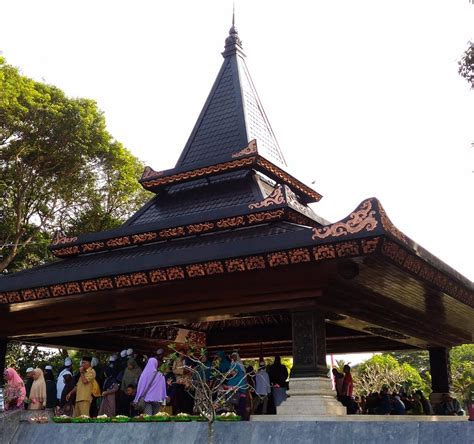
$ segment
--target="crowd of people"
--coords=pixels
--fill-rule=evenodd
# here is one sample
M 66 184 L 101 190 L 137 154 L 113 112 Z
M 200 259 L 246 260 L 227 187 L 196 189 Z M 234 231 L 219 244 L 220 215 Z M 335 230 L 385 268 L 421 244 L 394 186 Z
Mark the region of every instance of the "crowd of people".
M 51 365 L 47 365 L 44 369 L 38 368 L 27 368 L 24 381 L 16 370 L 8 367 L 4 372 L 5 387 L 3 393 L 6 410 L 22 408 L 30 410 L 37 410 L 52 409 L 56 415 L 79 416 L 83 415 L 96 416 L 102 412 L 116 415 L 117 405 L 128 412 L 129 404 L 133 401 L 141 371 L 133 357 L 119 359 L 115 356 L 111 356 L 106 366 L 101 366 L 97 358 L 83 356 L 79 369 L 74 369 L 71 358 L 65 358 L 63 366 L 57 369 L 57 377 Z
M 343 374 L 333 367 L 332 371 L 334 384 L 337 394 L 337 398 L 346 408 L 348 414 L 394 415 L 403 415 L 407 414 L 416 415 L 456 415 L 461 416 L 465 414 L 458 401 L 448 394 L 443 394 L 441 402 L 436 405 L 434 410 L 429 399 L 426 398 L 421 390 L 416 390 L 412 395 L 402 390 L 390 393 L 389 387 L 384 384 L 380 392 L 375 392 L 371 393 L 366 396 L 353 396 L 353 381 L 351 373 L 351 369 L 349 365 L 345 365 L 343 369 Z
M 237 352 L 227 355 L 223 352 L 217 352 L 213 355 L 202 355 L 196 358 L 182 354 L 168 361 L 162 348 L 149 357 L 134 353 L 133 349 L 127 349 L 116 355 L 111 355 L 103 365 L 96 357 L 83 356 L 79 368 L 73 368 L 73 361 L 68 356 L 57 372 L 50 364 L 42 368 L 27 368 L 24 381 L 15 369 L 7 368 L 4 372 L 5 388 L 3 393 L 6 410 L 25 408 L 29 410 L 52 409 L 56 415 L 97 417 L 103 415 L 110 417 L 121 415 L 132 417 L 142 413 L 151 415 L 163 410 L 175 415 L 181 413 L 196 414 L 195 397 L 196 385 L 192 382 L 197 373 L 191 369 L 199 367 L 199 378 L 209 385 L 215 384 L 216 373 L 224 378 L 224 386 L 229 388 L 229 403 L 238 415 L 247 420 L 250 414 L 276 414 L 276 409 L 286 398 L 289 374 L 286 366 L 282 364 L 278 355 L 270 366 L 261 359 L 256 370 L 251 366 L 245 367 Z M 388 386 L 383 386 L 381 391 L 360 397 L 353 395 L 354 386 L 350 365 L 345 365 L 342 374 L 336 369 L 332 369 L 334 385 L 338 399 L 346 408 L 348 414 L 413 415 L 464 415 L 463 411 L 458 401 L 445 393 L 441 402 L 433 409 L 429 401 L 419 389 L 411 395 L 403 391 L 390 393 Z
M 196 414 L 194 398 L 193 372 L 188 370 L 196 364 L 196 360 L 183 355 L 173 360 L 167 361 L 162 348 L 149 357 L 134 353 L 133 349 L 127 349 L 116 355 L 111 355 L 106 363 L 100 363 L 96 357 L 83 356 L 79 368 L 74 368 L 72 359 L 67 357 L 61 367 L 55 370 L 50 364 L 42 368 L 27 368 L 24 381 L 15 369 L 7 368 L 4 372 L 5 387 L 4 391 L 5 409 L 10 410 L 23 408 L 30 410 L 52 409 L 56 415 L 97 417 L 103 415 L 110 417 L 121 415 L 132 417 L 141 414 L 155 414 L 162 409 L 174 415 L 181 413 Z M 263 360 L 259 362 L 259 367 L 256 372 L 252 367 L 245 367 L 237 352 L 233 353 L 229 356 L 222 352 L 218 352 L 211 356 L 199 359 L 206 383 L 212 384 L 211 368 L 218 368 L 220 376 L 225 375 L 225 386 L 232 388 L 229 401 L 237 414 L 247 419 L 250 414 L 267 414 L 276 413 L 276 407 L 285 399 L 288 386 L 288 368 L 282 364 L 279 356 L 275 357 L 274 364 L 267 366 Z

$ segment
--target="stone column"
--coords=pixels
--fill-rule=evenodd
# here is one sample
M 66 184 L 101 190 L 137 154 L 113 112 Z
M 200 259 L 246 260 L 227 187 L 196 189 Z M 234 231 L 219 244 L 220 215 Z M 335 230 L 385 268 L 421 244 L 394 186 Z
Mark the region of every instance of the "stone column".
M 4 382 L 3 379 L 3 371 L 5 368 L 6 353 L 7 347 L 7 339 L 5 338 L 0 337 L 0 386 L 2 386 Z
M 441 400 L 443 393 L 449 393 L 451 390 L 451 376 L 450 369 L 449 348 L 433 348 L 429 349 L 430 371 L 432 379 L 432 393 L 429 398 L 434 408 Z
M 335 392 L 331 388 L 331 381 L 328 375 L 329 370 L 326 364 L 326 343 L 324 314 L 316 311 L 292 312 L 293 367 L 290 382 L 289 398 L 277 408 L 277 414 L 282 416 L 282 420 L 297 419 L 301 417 L 342 415 L 346 415 L 346 408 L 336 400 Z

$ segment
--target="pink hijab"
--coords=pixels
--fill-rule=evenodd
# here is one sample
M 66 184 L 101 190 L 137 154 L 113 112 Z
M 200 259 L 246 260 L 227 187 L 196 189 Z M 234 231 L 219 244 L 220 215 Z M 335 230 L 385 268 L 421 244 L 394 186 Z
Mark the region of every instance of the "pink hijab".
M 21 407 L 23 403 L 26 396 L 26 391 L 23 380 L 16 371 L 12 368 L 8 368 L 4 371 L 4 375 L 6 382 L 6 392 L 5 394 L 7 398 L 9 397 L 13 398 L 17 397 L 17 407 Z

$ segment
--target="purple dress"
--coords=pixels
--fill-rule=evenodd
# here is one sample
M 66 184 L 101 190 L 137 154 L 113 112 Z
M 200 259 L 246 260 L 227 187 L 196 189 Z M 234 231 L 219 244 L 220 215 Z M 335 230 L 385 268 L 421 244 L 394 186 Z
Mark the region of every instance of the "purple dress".
M 136 403 L 142 397 L 144 397 L 145 402 L 151 403 L 152 402 L 160 402 L 166 399 L 166 382 L 164 376 L 158 369 L 158 361 L 154 358 L 150 358 L 147 363 L 139 379 L 135 401 Z

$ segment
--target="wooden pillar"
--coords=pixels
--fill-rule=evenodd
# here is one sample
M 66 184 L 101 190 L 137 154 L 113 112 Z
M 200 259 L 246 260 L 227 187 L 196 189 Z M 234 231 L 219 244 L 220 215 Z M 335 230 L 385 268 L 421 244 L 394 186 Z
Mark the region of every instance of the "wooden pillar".
M 0 336 L 0 385 L 3 385 L 4 381 L 3 380 L 3 372 L 5 368 L 7 345 L 8 342 L 6 338 L 1 338 Z
M 293 365 L 291 378 L 314 377 L 327 377 L 328 373 L 326 362 L 326 344 L 325 321 L 324 314 L 314 311 L 292 312 L 292 335 Z
M 429 348 L 430 371 L 432 379 L 432 389 L 433 393 L 449 393 L 451 389 L 451 376 L 450 369 L 449 348 Z

